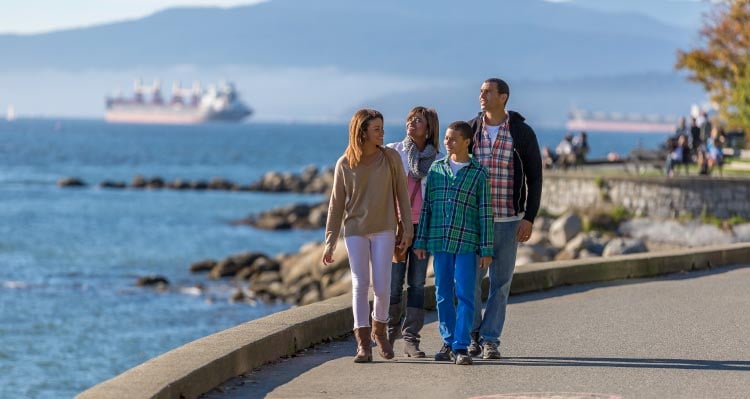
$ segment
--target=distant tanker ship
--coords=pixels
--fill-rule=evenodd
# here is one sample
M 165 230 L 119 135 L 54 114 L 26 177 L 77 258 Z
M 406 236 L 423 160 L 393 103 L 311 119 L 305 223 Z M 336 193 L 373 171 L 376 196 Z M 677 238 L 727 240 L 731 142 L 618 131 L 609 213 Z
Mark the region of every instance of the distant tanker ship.
M 136 80 L 133 98 L 125 98 L 121 95 L 106 98 L 106 121 L 117 123 L 176 124 L 195 124 L 215 121 L 238 122 L 251 115 L 253 111 L 241 101 L 232 83 L 223 83 L 217 86 L 209 86 L 207 90 L 202 89 L 200 83 L 195 83 L 192 88 L 183 89 L 178 82 L 173 83 L 172 98 L 168 101 L 163 100 L 158 79 L 150 86 L 143 85 L 140 80 Z
M 647 115 L 631 114 L 627 115 L 619 113 L 588 112 L 583 110 L 574 108 L 569 114 L 566 129 L 572 131 L 590 131 L 611 132 L 634 133 L 674 133 L 677 122 L 677 118 L 673 117 L 666 117 L 658 115 Z

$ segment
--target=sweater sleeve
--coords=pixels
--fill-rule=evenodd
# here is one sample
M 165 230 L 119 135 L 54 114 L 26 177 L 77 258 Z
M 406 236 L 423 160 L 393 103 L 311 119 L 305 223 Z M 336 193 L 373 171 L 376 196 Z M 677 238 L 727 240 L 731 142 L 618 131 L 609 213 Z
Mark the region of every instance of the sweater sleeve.
M 338 161 L 335 168 L 333 186 L 329 203 L 326 225 L 325 240 L 325 253 L 333 253 L 340 234 L 346 198 L 346 193 L 343 167 L 344 157 L 341 157 Z
M 391 171 L 395 174 L 394 179 L 396 186 L 395 188 L 401 220 L 404 228 L 403 234 L 403 238 L 413 239 L 414 235 L 413 227 L 413 223 L 411 219 L 411 207 L 408 190 L 408 184 L 406 175 L 403 167 L 400 167 L 401 164 L 400 157 L 395 150 L 390 149 L 385 152 L 389 159 L 388 160 L 393 167 L 391 167 Z

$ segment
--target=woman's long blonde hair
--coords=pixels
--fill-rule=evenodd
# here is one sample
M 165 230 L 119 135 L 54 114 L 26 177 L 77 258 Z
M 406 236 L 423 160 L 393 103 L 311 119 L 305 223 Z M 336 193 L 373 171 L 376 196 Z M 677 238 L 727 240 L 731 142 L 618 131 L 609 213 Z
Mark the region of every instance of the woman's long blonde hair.
M 427 125 L 427 133 L 426 142 L 433 145 L 437 150 L 439 147 L 439 121 L 437 111 L 433 108 L 428 108 L 421 106 L 417 106 L 412 109 L 407 116 L 406 121 L 407 122 L 417 115 L 421 116 L 425 121 Z
M 354 168 L 360 163 L 363 152 L 363 148 L 366 138 L 366 132 L 371 121 L 375 119 L 383 120 L 383 116 L 379 111 L 371 109 L 359 109 L 352 117 L 349 126 L 349 142 L 344 154 L 347 159 L 350 168 Z

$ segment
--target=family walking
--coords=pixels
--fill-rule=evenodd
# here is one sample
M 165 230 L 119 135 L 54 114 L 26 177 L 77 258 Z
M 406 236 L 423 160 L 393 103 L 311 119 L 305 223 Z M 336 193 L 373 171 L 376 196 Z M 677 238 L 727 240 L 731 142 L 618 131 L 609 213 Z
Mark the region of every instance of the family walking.
M 505 109 L 511 91 L 503 80 L 494 78 L 482 83 L 479 96 L 481 112 L 468 122 L 452 122 L 445 131 L 443 142 L 446 154 L 440 153 L 438 116 L 434 109 L 415 107 L 406 118 L 406 136 L 402 141 L 384 146 L 383 116 L 377 110 L 358 110 L 350 121 L 348 146 L 336 164 L 327 222 L 323 265 L 330 265 L 342 224 L 352 277 L 352 302 L 357 350 L 354 362 L 372 362 L 372 339 L 384 359 L 394 358 L 393 343 L 401 336 L 404 341 L 404 355 L 419 358 L 427 356 L 420 346 L 420 332 L 424 323 L 424 290 L 429 256 L 433 257 L 440 336 L 444 343 L 435 355 L 435 360 L 465 365 L 473 363 L 472 357 L 500 359 L 499 347 L 518 243 L 528 240 L 541 198 L 542 168 L 541 156 L 535 134 L 520 114 Z M 486 274 L 489 281 L 487 305 L 482 314 L 481 285 Z M 369 307 L 368 295 L 370 284 L 374 292 L 373 310 Z M 405 307 L 402 298 L 404 282 L 407 286 Z M 397 226 L 403 226 L 400 236 L 396 235 Z

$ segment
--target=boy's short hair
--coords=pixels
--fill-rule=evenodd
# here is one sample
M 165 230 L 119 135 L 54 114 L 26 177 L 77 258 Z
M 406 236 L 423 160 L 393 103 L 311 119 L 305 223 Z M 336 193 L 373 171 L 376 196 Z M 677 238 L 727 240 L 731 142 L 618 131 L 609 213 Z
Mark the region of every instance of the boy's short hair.
M 467 122 L 463 121 L 453 121 L 448 127 L 448 129 L 460 133 L 464 139 L 472 139 L 474 135 L 471 126 Z

